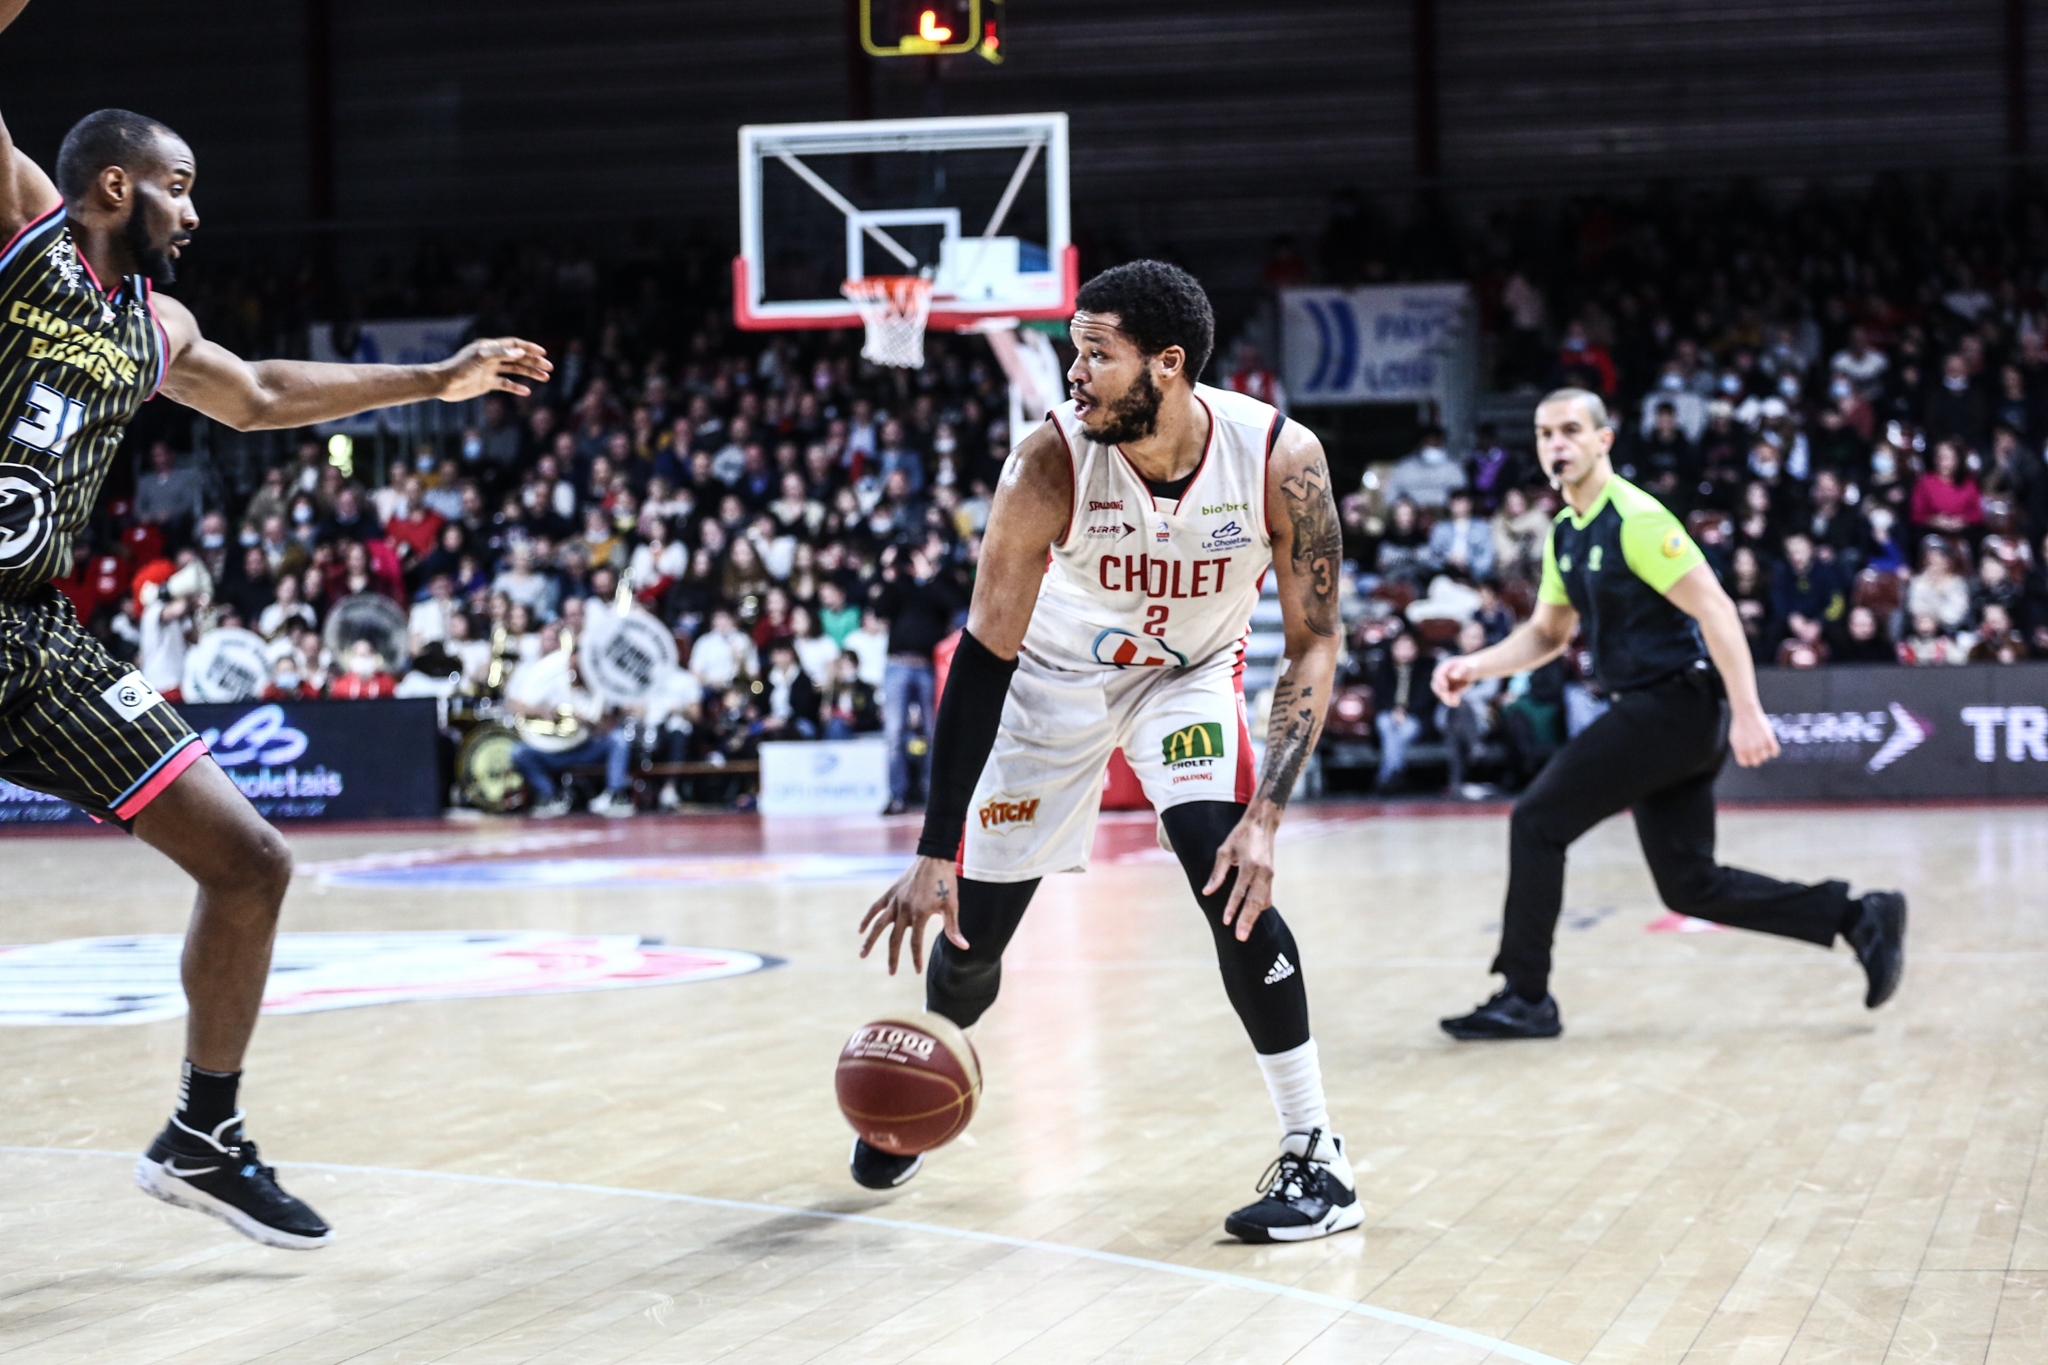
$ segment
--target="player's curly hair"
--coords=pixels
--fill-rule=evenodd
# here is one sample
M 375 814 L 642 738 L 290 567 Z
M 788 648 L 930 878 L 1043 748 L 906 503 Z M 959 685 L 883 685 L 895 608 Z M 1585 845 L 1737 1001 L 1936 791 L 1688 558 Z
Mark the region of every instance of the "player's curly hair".
M 1200 283 L 1186 271 L 1165 262 L 1150 259 L 1131 262 L 1101 272 L 1085 284 L 1076 296 L 1076 311 L 1119 315 L 1120 329 L 1149 357 L 1171 346 L 1179 345 L 1187 355 L 1185 373 L 1190 384 L 1199 379 L 1213 351 L 1215 326 L 1213 308 Z
M 163 158 L 159 138 L 176 135 L 162 122 L 124 109 L 102 109 L 84 117 L 65 135 L 58 154 L 54 180 L 61 196 L 71 204 L 83 199 L 102 170 L 113 165 L 134 171 L 157 167 Z

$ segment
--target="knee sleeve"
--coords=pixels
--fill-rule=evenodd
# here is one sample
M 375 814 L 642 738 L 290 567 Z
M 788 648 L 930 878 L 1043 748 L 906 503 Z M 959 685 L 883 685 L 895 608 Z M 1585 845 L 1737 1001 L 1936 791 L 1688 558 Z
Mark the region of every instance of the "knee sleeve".
M 993 1003 L 1000 989 L 1001 959 L 1038 885 L 1037 879 L 1016 883 L 992 883 L 960 878 L 960 929 L 970 946 L 965 951 L 957 948 L 940 933 L 933 944 L 926 968 L 926 1008 L 949 1019 L 963 1028 L 973 1025 Z
M 1214 866 L 1216 853 L 1246 808 L 1238 804 L 1201 801 L 1163 811 L 1161 819 L 1212 932 L 1225 990 L 1258 1054 L 1286 1052 L 1309 1041 L 1310 1031 L 1300 954 L 1293 935 L 1276 908 L 1259 915 L 1247 940 L 1238 941 L 1235 926 L 1225 926 L 1220 919 L 1234 883 L 1234 873 L 1213 895 L 1201 892 Z

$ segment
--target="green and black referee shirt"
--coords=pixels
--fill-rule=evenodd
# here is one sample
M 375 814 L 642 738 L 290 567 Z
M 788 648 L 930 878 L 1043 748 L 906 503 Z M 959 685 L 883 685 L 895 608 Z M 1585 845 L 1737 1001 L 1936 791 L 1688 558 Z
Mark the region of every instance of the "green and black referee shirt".
M 1695 621 L 1663 594 L 1705 558 L 1677 518 L 1651 496 L 1618 476 L 1612 476 L 1589 512 L 1583 518 L 1567 507 L 1557 515 L 1546 548 L 1538 600 L 1578 612 L 1599 682 L 1611 692 L 1643 688 L 1692 668 L 1709 656 Z

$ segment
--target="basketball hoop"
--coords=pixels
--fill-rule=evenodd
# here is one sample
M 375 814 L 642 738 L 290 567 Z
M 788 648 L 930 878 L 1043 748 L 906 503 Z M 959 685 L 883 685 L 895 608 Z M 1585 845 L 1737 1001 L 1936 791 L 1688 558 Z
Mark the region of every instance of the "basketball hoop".
M 916 275 L 873 275 L 845 281 L 840 292 L 855 305 L 867 332 L 861 355 L 875 364 L 900 368 L 921 369 L 925 363 L 924 340 L 934 286 L 933 280 Z

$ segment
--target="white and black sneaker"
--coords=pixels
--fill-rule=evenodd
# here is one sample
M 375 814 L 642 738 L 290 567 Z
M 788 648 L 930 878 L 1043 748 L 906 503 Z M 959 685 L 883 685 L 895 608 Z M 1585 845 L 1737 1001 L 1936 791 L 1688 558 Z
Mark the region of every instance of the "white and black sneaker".
M 1355 1181 L 1341 1138 L 1318 1129 L 1304 1133 L 1289 1133 L 1281 1141 L 1281 1155 L 1270 1165 L 1257 1186 L 1264 1197 L 1228 1216 L 1224 1225 L 1226 1232 L 1248 1243 L 1306 1241 L 1360 1226 L 1364 1215 L 1355 1190 Z
M 901 1156 L 890 1153 L 856 1138 L 850 1157 L 850 1170 L 855 1182 L 868 1189 L 885 1190 L 900 1186 L 910 1180 L 922 1166 L 925 1155 Z
M 135 1167 L 135 1182 L 142 1191 L 165 1202 L 216 1216 L 241 1233 L 267 1246 L 290 1249 L 318 1249 L 332 1241 L 332 1230 L 310 1207 L 278 1187 L 274 1169 L 260 1162 L 256 1144 L 243 1135 L 240 1111 L 209 1133 L 190 1128 L 174 1116 Z

